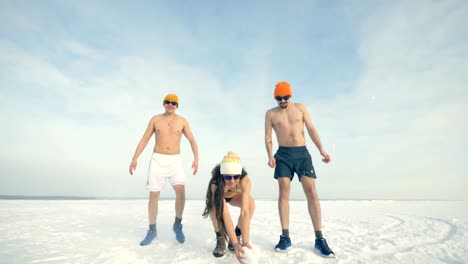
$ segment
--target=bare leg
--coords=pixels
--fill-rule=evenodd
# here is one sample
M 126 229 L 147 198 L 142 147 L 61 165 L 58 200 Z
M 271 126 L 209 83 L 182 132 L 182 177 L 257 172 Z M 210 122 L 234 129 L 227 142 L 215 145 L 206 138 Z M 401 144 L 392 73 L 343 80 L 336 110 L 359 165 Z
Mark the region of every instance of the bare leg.
M 218 221 L 216 217 L 216 209 L 213 207 L 210 212 L 210 215 L 211 221 L 213 225 L 215 232 L 220 232 L 221 230 L 220 226 L 218 225 Z
M 186 202 L 185 195 L 185 186 L 183 185 L 174 185 L 173 188 L 175 190 L 176 198 L 175 203 L 175 207 L 176 217 L 181 218 L 182 218 L 183 213 L 185 205 L 185 200 Z
M 255 202 L 251 196 L 247 196 L 248 201 L 245 205 L 245 208 L 243 208 L 243 204 L 244 202 L 243 200 L 244 196 L 240 194 L 233 197 L 230 202 L 231 205 L 237 207 L 241 208 L 241 214 L 240 214 L 238 219 L 237 226 L 240 228 L 242 237 L 242 243 L 249 244 L 250 242 L 250 220 L 252 219 L 255 208 Z
M 157 217 L 158 211 L 158 203 L 160 196 L 160 192 L 151 191 L 149 195 L 148 210 L 148 214 L 149 224 L 156 224 Z
M 315 179 L 310 177 L 303 176 L 302 178 L 301 176 L 301 183 L 305 194 L 307 199 L 308 209 L 311 220 L 315 231 L 321 231 L 322 226 L 321 219 L 321 210 L 319 198 L 315 187 Z
M 242 208 L 242 195 L 235 195 L 231 200 L 229 204 L 236 207 Z M 249 222 L 252 218 L 255 210 L 255 202 L 254 200 L 250 195 L 249 200 L 248 208 L 249 214 Z M 243 228 L 240 223 L 242 223 L 241 219 L 242 215 L 239 215 L 237 227 L 238 225 L 241 230 L 243 229 Z
M 140 243 L 141 246 L 145 246 L 149 245 L 156 236 L 157 234 L 156 227 L 158 208 L 158 203 L 160 195 L 160 191 L 156 192 L 151 191 L 149 195 L 148 210 L 149 229 L 146 236 Z
M 185 241 L 185 236 L 182 231 L 182 226 L 181 222 L 185 204 L 185 186 L 183 185 L 173 185 L 176 195 L 175 205 L 176 217 L 174 221 L 173 228 L 174 233 L 175 232 L 176 236 L 176 240 L 180 243 L 184 243 Z
M 291 181 L 289 177 L 280 177 L 278 178 L 279 190 L 278 207 L 280 218 L 281 225 L 282 229 L 289 229 L 289 203 L 290 187 L 290 183 Z
M 216 210 L 215 205 L 213 205 L 210 211 L 210 216 L 211 220 L 214 230 L 216 233 L 216 246 L 213 252 L 214 257 L 219 257 L 224 256 L 226 248 L 226 236 L 228 236 L 227 232 L 221 230 L 221 225 L 222 224 L 218 223 L 218 220 L 216 216 Z M 223 202 L 224 204 L 224 210 L 228 210 L 224 200 Z M 223 215 L 223 219 L 226 214 L 224 211 Z

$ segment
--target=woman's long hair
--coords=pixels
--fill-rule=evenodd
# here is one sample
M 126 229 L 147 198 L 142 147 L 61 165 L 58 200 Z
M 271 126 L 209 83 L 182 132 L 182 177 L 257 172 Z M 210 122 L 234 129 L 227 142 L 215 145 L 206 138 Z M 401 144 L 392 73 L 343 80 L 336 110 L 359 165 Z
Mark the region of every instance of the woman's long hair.
M 225 183 L 223 177 L 220 172 L 220 164 L 217 164 L 211 172 L 212 176 L 209 182 L 206 195 L 206 206 L 202 215 L 204 218 L 208 217 L 213 207 L 215 208 L 216 216 L 220 230 L 224 230 L 223 210 L 224 198 L 224 187 Z M 214 194 L 214 199 L 212 199 L 213 194 L 211 190 L 211 184 L 215 184 L 217 187 Z M 248 174 L 243 167 L 240 179 L 241 180 Z

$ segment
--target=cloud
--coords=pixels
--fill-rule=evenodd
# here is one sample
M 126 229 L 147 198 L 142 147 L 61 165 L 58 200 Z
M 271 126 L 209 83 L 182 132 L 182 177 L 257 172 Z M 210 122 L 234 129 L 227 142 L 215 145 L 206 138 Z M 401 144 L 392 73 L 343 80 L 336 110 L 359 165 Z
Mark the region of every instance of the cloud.
M 347 14 L 358 27 L 345 27 L 349 32 L 338 32 L 340 40 L 347 41 L 350 34 L 357 41 L 356 45 L 361 65 L 353 67 L 348 58 L 315 56 L 325 50 L 310 38 L 309 33 L 315 33 L 333 43 L 333 32 L 319 32 L 307 26 L 325 20 L 325 14 L 313 19 L 303 18 L 306 8 L 292 7 L 273 19 L 270 15 L 282 8 L 276 5 L 264 12 L 258 6 L 245 16 L 242 28 L 235 25 L 236 12 L 206 16 L 181 17 L 180 10 L 169 6 L 159 7 L 166 12 L 154 22 L 146 13 L 150 8 L 131 20 L 138 7 L 127 12 L 117 7 L 109 10 L 109 16 L 117 20 L 98 20 L 94 26 L 97 30 L 85 35 L 47 34 L 64 28 L 40 28 L 42 34 L 54 43 L 54 49 L 31 49 L 20 40 L 11 37 L 0 40 L 0 87 L 0 116 L 7 125 L 0 132 L 2 175 L 16 175 L 14 180 L 9 177 L 1 177 L 0 193 L 43 195 L 145 196 L 146 164 L 153 148 L 151 141 L 139 160 L 139 167 L 134 177 L 129 176 L 127 170 L 130 160 L 151 116 L 162 112 L 162 98 L 168 93 L 177 93 L 182 101 L 177 112 L 189 121 L 200 148 L 200 172 L 187 178 L 187 197 L 203 199 L 211 169 L 229 149 L 240 155 L 253 181 L 253 194 L 258 198 L 276 198 L 277 189 L 272 170 L 268 167 L 264 141 L 264 113 L 275 105 L 271 92 L 276 81 L 286 78 L 294 84 L 295 100 L 305 103 L 328 151 L 332 154 L 333 164 L 321 164 L 319 154 L 311 141 L 307 139 L 319 175 L 317 185 L 322 198 L 370 198 L 401 199 L 410 198 L 467 199 L 460 186 L 466 186 L 466 173 L 467 121 L 462 118 L 467 112 L 466 41 L 462 22 L 467 15 L 467 6 L 462 2 L 446 1 L 421 4 L 397 2 L 379 7 L 366 7 L 369 13 L 351 9 Z M 311 75 L 331 80 L 333 64 L 339 69 L 348 69 L 358 75 L 350 79 L 340 76 L 326 86 L 307 82 Z M 74 9 L 72 16 L 78 18 L 83 14 L 100 14 L 107 6 L 101 4 Z M 189 175 L 192 156 L 188 141 L 182 139 L 182 155 Z M 304 199 L 300 184 L 295 180 L 290 198 Z M 323 12 L 345 12 L 339 7 L 317 9 Z M 72 24 L 71 28 L 80 32 L 92 26 Z M 289 41 L 271 42 L 286 31 Z M 350 56 L 349 51 L 338 45 L 336 52 Z M 101 44 L 118 35 L 120 39 L 106 46 Z M 299 8 L 297 20 L 289 20 Z M 331 29 L 342 29 L 339 21 Z M 173 196 L 168 188 L 162 196 Z M 277 29 L 282 20 L 290 22 Z M 291 41 L 300 46 L 292 50 Z
M 361 29 L 362 34 L 361 53 L 365 68 L 353 92 L 319 104 L 318 109 L 329 109 L 316 114 L 321 117 L 322 126 L 329 128 L 323 132 L 336 148 L 335 158 L 340 162 L 330 171 L 339 178 L 331 182 L 349 183 L 343 191 L 347 193 L 358 193 L 361 184 L 363 193 L 375 192 L 375 197 L 391 198 L 389 197 L 418 198 L 433 197 L 439 199 L 466 199 L 467 197 L 458 186 L 465 186 L 467 169 L 463 160 L 467 153 L 462 146 L 467 146 L 468 136 L 464 132 L 468 126 L 467 122 L 463 117 L 468 111 L 467 105 L 468 93 L 466 86 L 468 79 L 462 70 L 468 67 L 466 60 L 461 59 L 467 50 L 458 47 L 468 47 L 466 38 L 461 37 L 465 31 L 460 23 L 468 13 L 468 7 L 460 2 L 449 1 L 424 5 L 423 9 L 411 2 L 400 2 L 376 12 L 365 20 Z
M 3 149 L 3 159 L 8 161 L 10 170 L 15 171 L 14 167 L 27 160 L 35 160 L 35 168 L 43 168 L 42 176 L 56 180 L 45 181 L 52 187 L 38 190 L 23 188 L 24 193 L 30 191 L 36 194 L 46 194 L 50 191 L 61 195 L 70 192 L 75 195 L 92 194 L 108 195 L 108 189 L 104 185 L 100 192 L 84 182 L 106 184 L 103 178 L 110 177 L 121 186 L 110 193 L 128 195 L 125 189 L 131 178 L 127 175 L 127 167 L 134 150 L 151 116 L 162 112 L 162 99 L 166 93 L 175 92 L 181 96 L 180 114 L 188 118 L 198 140 L 202 155 L 201 175 L 209 175 L 211 168 L 227 150 L 235 148 L 238 144 L 234 137 L 238 133 L 243 133 L 244 123 L 251 124 L 242 113 L 242 107 L 250 107 L 251 97 L 262 98 L 262 93 L 250 92 L 265 82 L 265 76 L 249 73 L 241 80 L 246 83 L 231 90 L 223 88 L 221 82 L 210 73 L 192 66 L 176 62 L 173 58 L 154 55 L 153 57 L 125 56 L 114 60 L 113 71 L 109 71 L 85 80 L 78 78 L 73 72 L 61 71 L 46 59 L 33 56 L 17 48 L 8 50 L 10 62 L 16 61 L 17 67 L 7 67 L 11 74 L 10 85 L 14 86 L 22 83 L 21 71 L 27 65 L 37 65 L 27 81 L 30 85 L 23 88 L 27 92 L 42 84 L 48 84 L 41 92 L 42 96 L 57 95 L 59 100 L 52 102 L 59 110 L 53 111 L 36 102 L 30 104 L 10 93 L 4 94 L 3 99 L 8 102 L 1 111 L 10 128 L 2 132 L 3 138 L 13 142 Z M 62 175 L 72 183 L 75 189 L 57 188 L 53 183 L 58 179 L 56 175 Z M 183 141 L 185 161 L 190 168 L 192 154 L 187 143 Z M 26 177 L 32 182 L 44 182 L 44 179 L 28 172 Z M 140 159 L 141 165 L 152 149 L 150 145 Z M 137 177 L 145 177 L 144 164 L 138 171 Z M 219 144 L 213 142 L 225 142 L 229 148 L 218 148 Z M 85 56 L 82 60 L 86 62 L 95 58 Z M 203 180 L 198 189 L 204 189 L 206 184 Z M 261 109 L 257 101 L 251 108 Z M 225 136 L 224 132 L 233 139 L 227 141 Z M 259 120 L 263 118 L 263 114 L 257 116 Z M 55 166 L 56 170 L 47 169 Z M 60 82 L 55 79 L 67 80 Z

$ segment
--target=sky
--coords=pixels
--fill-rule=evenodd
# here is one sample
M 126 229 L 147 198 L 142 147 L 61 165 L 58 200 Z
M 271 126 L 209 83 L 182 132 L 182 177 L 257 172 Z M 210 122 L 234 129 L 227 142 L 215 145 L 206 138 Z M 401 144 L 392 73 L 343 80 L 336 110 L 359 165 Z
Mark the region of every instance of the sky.
M 293 91 L 292 102 L 300 102 L 306 105 L 324 146 L 333 159 L 330 164 L 322 164 L 319 153 L 307 134 L 307 147 L 311 153 L 318 177 L 316 186 L 321 199 L 404 199 L 463 200 L 467 199 L 468 99 L 468 31 L 465 26 L 468 21 L 468 2 L 446 1 L 227 1 L 0 1 L 0 117 L 3 123 L 0 132 L 0 194 L 13 195 L 53 196 L 148 197 L 145 188 L 147 167 L 154 143 L 152 139 L 139 159 L 139 165 L 133 177 L 128 174 L 128 165 L 151 117 L 164 111 L 162 100 L 167 93 L 176 93 L 181 101 L 177 113 L 188 120 L 200 149 L 199 173 L 191 175 L 192 151 L 185 137 L 181 142 L 181 152 L 187 175 L 186 190 L 188 199 L 204 199 L 211 170 L 230 149 L 239 155 L 252 181 L 252 197 L 259 199 L 277 199 L 278 188 L 268 161 L 264 143 L 264 117 L 267 110 L 277 105 L 273 97 L 274 86 L 279 81 L 289 81 Z M 296 176 L 292 183 L 291 199 L 305 199 Z M 161 194 L 165 198 L 175 197 L 168 184 Z M 275 136 L 273 150 L 278 147 Z

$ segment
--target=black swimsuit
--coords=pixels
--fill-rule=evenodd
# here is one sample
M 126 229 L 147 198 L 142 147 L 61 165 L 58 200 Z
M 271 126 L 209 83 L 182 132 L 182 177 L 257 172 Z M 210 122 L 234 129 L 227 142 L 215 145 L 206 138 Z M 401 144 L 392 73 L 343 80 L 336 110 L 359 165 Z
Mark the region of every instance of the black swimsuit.
M 225 200 L 228 204 L 232 199 L 234 197 L 229 197 L 229 198 L 224 197 Z M 210 183 L 214 185 L 217 187 L 217 186 L 214 182 Z M 227 192 L 231 192 L 229 189 Z

